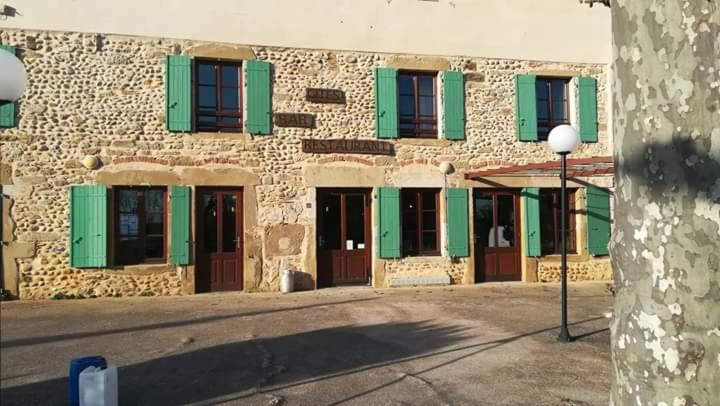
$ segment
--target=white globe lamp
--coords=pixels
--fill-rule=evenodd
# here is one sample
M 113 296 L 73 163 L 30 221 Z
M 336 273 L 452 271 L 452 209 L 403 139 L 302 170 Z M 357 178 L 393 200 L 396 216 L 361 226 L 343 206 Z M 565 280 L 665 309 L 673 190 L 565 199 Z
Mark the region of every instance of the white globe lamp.
M 548 139 L 548 145 L 556 154 L 567 154 L 571 153 L 576 149 L 578 142 L 578 133 L 576 129 L 569 125 L 560 125 L 553 128 L 550 133 Z
M 23 63 L 14 55 L 6 50 L 0 49 L 0 104 L 15 102 L 22 96 L 25 90 L 27 82 L 27 74 Z

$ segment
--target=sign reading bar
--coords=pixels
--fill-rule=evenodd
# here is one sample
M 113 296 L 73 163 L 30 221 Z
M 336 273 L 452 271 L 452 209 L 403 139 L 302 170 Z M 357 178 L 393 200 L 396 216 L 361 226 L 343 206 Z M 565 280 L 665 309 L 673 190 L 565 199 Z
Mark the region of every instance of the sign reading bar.
M 302 151 L 308 153 L 341 153 L 360 154 L 383 155 L 394 155 L 394 145 L 390 142 L 366 140 L 340 140 L 342 139 L 328 140 L 302 139 Z
M 332 89 L 308 88 L 306 90 L 306 100 L 311 102 L 322 103 L 328 103 L 345 104 L 346 100 L 345 98 L 345 94 L 342 90 Z
M 315 117 L 313 114 L 299 113 L 274 113 L 275 125 L 282 127 L 315 128 Z

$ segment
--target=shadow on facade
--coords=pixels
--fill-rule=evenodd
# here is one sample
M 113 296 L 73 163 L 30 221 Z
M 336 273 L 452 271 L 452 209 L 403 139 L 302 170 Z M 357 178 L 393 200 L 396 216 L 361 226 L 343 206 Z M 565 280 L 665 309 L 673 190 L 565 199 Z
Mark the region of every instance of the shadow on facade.
M 331 328 L 284 336 L 231 343 L 163 357 L 119 368 L 120 404 L 135 405 L 179 404 L 197 403 L 208 404 L 237 401 L 254 395 L 257 389 L 270 392 L 305 385 L 401 363 L 440 357 L 437 363 L 412 372 L 415 375 L 425 373 L 530 336 L 554 332 L 557 326 L 500 339 L 467 345 L 459 345 L 464 341 L 477 337 L 467 335 L 467 327 L 442 325 L 425 322 L 408 322 Z M 5 388 L 0 395 L 2 405 L 50 404 L 65 405 L 67 394 L 67 377 Z M 357 392 L 334 403 L 342 403 L 395 384 L 406 377 L 400 376 L 395 379 L 370 388 L 359 388 Z M 572 323 L 578 325 L 603 318 L 599 317 Z M 447 355 L 457 355 L 448 360 Z

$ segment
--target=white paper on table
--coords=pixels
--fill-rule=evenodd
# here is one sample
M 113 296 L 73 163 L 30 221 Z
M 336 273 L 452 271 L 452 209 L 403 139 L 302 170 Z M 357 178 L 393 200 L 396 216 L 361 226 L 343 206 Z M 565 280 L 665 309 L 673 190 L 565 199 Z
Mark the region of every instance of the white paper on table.
M 346 243 L 346 250 L 350 251 L 353 250 L 354 245 L 354 241 L 352 240 L 347 240 Z
M 365 249 L 365 244 L 363 243 L 358 243 L 357 249 Z

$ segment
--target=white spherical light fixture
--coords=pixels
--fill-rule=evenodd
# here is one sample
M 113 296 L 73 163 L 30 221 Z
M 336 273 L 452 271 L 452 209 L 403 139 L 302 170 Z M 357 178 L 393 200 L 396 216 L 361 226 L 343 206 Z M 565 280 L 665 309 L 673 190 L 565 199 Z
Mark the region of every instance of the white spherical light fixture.
M 0 103 L 15 102 L 21 97 L 25 90 L 27 81 L 27 74 L 23 63 L 14 55 L 6 50 L 0 49 Z
M 571 125 L 559 125 L 552 129 L 549 135 L 548 140 L 549 147 L 557 154 L 567 154 L 571 153 L 576 149 L 578 142 L 578 132 Z

